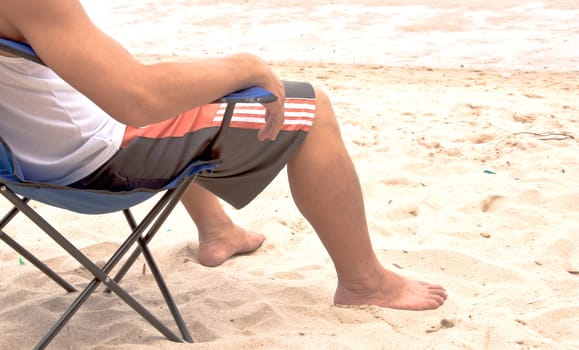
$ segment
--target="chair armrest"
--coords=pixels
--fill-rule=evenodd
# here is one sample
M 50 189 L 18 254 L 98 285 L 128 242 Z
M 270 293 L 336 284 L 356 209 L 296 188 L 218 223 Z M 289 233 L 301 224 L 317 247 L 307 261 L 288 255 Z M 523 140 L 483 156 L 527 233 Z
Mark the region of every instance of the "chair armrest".
M 273 102 L 277 100 L 277 96 L 276 96 L 267 90 L 255 86 L 253 87 L 247 88 L 227 95 L 215 101 L 214 103 L 268 103 Z
M 252 87 L 226 95 L 213 103 L 267 103 L 277 101 L 277 97 L 268 91 L 258 87 Z M 20 42 L 4 38 L 0 38 L 0 49 L 10 53 L 37 63 L 45 65 L 43 61 L 38 57 L 30 45 Z

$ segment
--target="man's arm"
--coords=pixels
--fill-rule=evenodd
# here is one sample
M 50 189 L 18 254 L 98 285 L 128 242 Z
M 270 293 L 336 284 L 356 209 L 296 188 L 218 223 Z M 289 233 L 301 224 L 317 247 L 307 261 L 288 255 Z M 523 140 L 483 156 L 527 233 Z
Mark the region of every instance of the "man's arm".
M 278 101 L 267 105 L 269 124 L 260 135 L 262 139 L 275 137 L 283 119 L 283 85 L 267 65 L 261 59 L 249 54 L 239 54 L 221 58 L 203 59 L 187 62 L 158 63 L 147 65 L 138 62 L 116 41 L 105 34 L 92 23 L 78 0 L 0 0 L 0 15 L 5 23 L 9 23 L 35 50 L 45 63 L 65 80 L 93 101 L 114 118 L 129 125 L 140 126 L 167 119 L 194 107 L 211 102 L 224 95 L 254 85 L 271 91 L 279 97 Z

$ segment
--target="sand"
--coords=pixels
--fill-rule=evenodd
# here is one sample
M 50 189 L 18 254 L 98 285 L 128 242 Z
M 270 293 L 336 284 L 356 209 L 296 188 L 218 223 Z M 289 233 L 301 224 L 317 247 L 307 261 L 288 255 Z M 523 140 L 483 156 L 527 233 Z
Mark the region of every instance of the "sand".
M 551 1 L 547 3 L 503 2 L 499 6 L 475 1 L 466 7 L 447 0 L 422 2 L 364 1 L 356 13 L 346 2 L 334 1 L 334 8 L 321 1 L 272 4 L 265 2 L 214 5 L 208 1 L 130 2 L 119 4 L 104 0 L 101 8 L 92 8 L 96 20 L 145 62 L 195 57 L 195 40 L 188 33 L 204 22 L 208 26 L 193 34 L 222 35 L 225 42 L 202 42 L 202 55 L 212 55 L 238 48 L 228 39 L 230 21 L 241 38 L 254 38 L 259 34 L 247 16 L 254 10 L 260 21 L 278 26 L 290 13 L 311 28 L 352 21 L 343 42 L 339 31 L 301 38 L 301 44 L 289 33 L 279 32 L 280 40 L 247 48 L 262 54 L 285 79 L 308 80 L 325 88 L 334 103 L 346 144 L 357 167 L 365 195 L 367 214 L 375 251 L 384 265 L 402 274 L 443 284 L 450 296 L 440 309 L 416 312 L 374 308 L 344 308 L 331 305 L 336 281 L 333 265 L 314 232 L 293 205 L 283 172 L 255 201 L 241 211 L 225 208 L 240 226 L 267 234 L 266 243 L 256 253 L 231 259 L 216 269 L 198 265 L 196 231 L 183 208 L 178 207 L 151 246 L 194 338 L 195 344 L 172 344 L 115 297 L 97 291 L 51 344 L 56 349 L 579 349 L 579 98 L 579 55 L 568 47 L 578 42 L 579 30 L 568 17 L 579 13 L 579 6 L 570 1 Z M 30 349 L 76 295 L 67 294 L 5 245 L 0 243 L 0 330 L 0 349 Z M 110 255 L 126 233 L 122 215 L 81 217 L 38 204 L 34 205 L 90 256 L 101 262 Z M 79 288 L 85 286 L 87 273 L 20 216 L 5 229 Z M 164 321 L 172 322 L 149 272 L 139 260 L 122 284 Z M 380 17 L 413 12 L 397 28 L 399 35 L 423 35 L 410 48 L 397 38 L 391 46 L 372 30 Z M 147 20 L 158 21 L 162 29 L 154 38 L 135 34 Z M 204 18 L 190 22 L 163 21 L 172 13 L 183 21 L 196 5 Z M 506 20 L 474 27 L 472 13 Z M 522 27 L 528 27 L 529 39 L 524 44 L 508 35 L 493 37 L 494 31 L 521 35 Z M 358 46 L 351 39 L 357 36 L 375 38 L 374 47 Z M 279 49 L 285 38 L 297 46 L 295 53 Z M 333 55 L 332 50 L 347 52 L 350 47 L 360 52 L 359 56 Z M 167 23 L 178 29 L 170 48 L 164 38 L 173 35 Z M 437 43 L 428 42 L 429 35 L 439 35 L 448 29 Z M 335 17 L 311 17 L 307 15 L 333 12 Z M 423 55 L 416 51 L 427 46 L 437 49 Z M 318 44 L 320 37 L 333 37 L 335 42 Z M 141 215 L 150 204 L 145 203 L 136 210 Z M 6 200 L 0 201 L 2 209 L 10 208 Z M 212 15 L 211 6 L 223 10 Z M 461 35 L 478 40 L 461 41 Z M 440 45 L 449 39 L 447 50 Z

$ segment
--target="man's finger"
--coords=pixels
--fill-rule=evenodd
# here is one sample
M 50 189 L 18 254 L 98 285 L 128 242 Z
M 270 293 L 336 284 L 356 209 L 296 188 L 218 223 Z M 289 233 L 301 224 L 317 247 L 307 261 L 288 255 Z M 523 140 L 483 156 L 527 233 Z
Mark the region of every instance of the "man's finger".
M 268 111 L 267 110 L 265 118 L 267 122 L 262 129 L 258 133 L 258 140 L 263 141 L 266 139 L 275 140 L 283 124 L 283 116 L 280 118 Z

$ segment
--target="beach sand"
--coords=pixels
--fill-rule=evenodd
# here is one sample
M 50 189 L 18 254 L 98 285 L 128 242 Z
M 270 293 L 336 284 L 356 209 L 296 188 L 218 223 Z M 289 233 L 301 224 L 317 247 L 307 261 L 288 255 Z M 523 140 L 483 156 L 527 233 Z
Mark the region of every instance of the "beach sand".
M 262 248 L 250 255 L 236 257 L 216 268 L 203 268 L 196 260 L 196 231 L 183 208 L 178 207 L 151 246 L 196 343 L 180 345 L 166 340 L 115 296 L 97 291 L 51 344 L 53 349 L 579 349 L 579 97 L 578 57 L 556 57 L 557 52 L 569 52 L 561 36 L 535 45 L 530 41 L 505 63 L 504 54 L 480 63 L 476 43 L 463 46 L 461 59 L 449 60 L 433 53 L 431 65 L 411 60 L 409 51 L 389 51 L 387 41 L 375 45 L 396 58 L 394 65 L 379 56 L 332 58 L 325 53 L 333 47 L 321 45 L 308 59 L 290 52 L 262 51 L 284 79 L 308 80 L 323 87 L 333 100 L 346 145 L 355 163 L 363 187 L 374 248 L 383 264 L 399 273 L 444 285 L 450 294 L 445 304 L 437 310 L 414 312 L 367 307 L 345 308 L 331 305 L 336 281 L 333 265 L 314 232 L 293 205 L 284 172 L 250 205 L 239 211 L 225 207 L 239 225 L 268 235 Z M 77 294 L 67 294 L 5 245 L 0 243 L 0 330 L 0 349 L 31 349 Z M 123 215 L 80 217 L 36 203 L 36 207 L 90 256 L 100 262 L 109 257 L 126 233 Z M 132 19 L 132 25 L 163 16 L 165 7 L 156 10 L 148 1 L 118 5 L 105 1 L 97 21 L 103 22 L 110 12 L 108 32 L 119 35 L 140 60 L 150 62 L 166 59 L 185 60 L 196 52 L 156 53 L 154 43 L 133 41 L 130 28 L 118 27 L 117 21 Z M 521 2 L 507 2 L 494 6 L 476 2 L 458 11 L 452 1 L 366 2 L 362 4 L 385 11 L 413 5 L 455 12 L 450 22 L 408 18 L 405 33 L 417 33 L 409 27 L 428 28 L 420 33 L 427 37 L 433 23 L 454 33 L 478 31 L 458 19 L 464 11 L 502 13 L 506 19 Z M 22 217 L 18 217 L 5 230 L 78 287 L 85 286 L 87 273 Z M 143 261 L 137 262 L 122 284 L 172 327 L 171 318 Z M 276 11 L 266 1 L 235 6 L 260 7 L 260 18 L 279 25 L 275 12 L 290 8 L 284 1 Z M 228 14 L 239 35 L 253 32 L 246 10 Z M 551 1 L 540 13 L 578 11 L 572 1 Z M 209 1 L 163 1 L 169 10 L 211 6 Z M 206 19 L 214 37 L 227 21 L 217 15 Z M 561 35 L 574 43 L 579 29 L 563 26 Z M 204 42 L 207 56 L 229 49 Z M 311 0 L 302 6 L 312 14 L 325 3 Z M 302 40 L 302 53 L 317 45 L 315 36 Z M 540 47 L 547 47 L 538 61 L 524 61 Z M 192 42 L 184 30 L 173 39 L 178 43 Z M 488 49 L 505 44 L 484 41 Z M 365 26 L 349 28 L 362 36 Z M 352 42 L 335 40 L 343 50 Z M 136 210 L 141 215 L 150 204 L 146 203 Z M 3 199 L 1 209 L 10 208 Z

